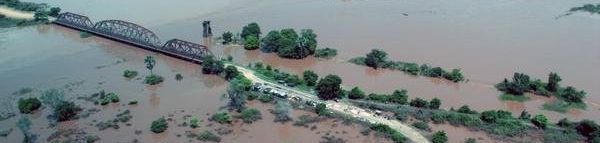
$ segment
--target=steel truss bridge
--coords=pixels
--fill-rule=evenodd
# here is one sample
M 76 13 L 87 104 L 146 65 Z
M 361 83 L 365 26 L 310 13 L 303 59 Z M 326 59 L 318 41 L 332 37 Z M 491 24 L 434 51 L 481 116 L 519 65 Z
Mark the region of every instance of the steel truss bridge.
M 58 16 L 54 23 L 62 26 L 78 30 L 117 41 L 145 49 L 161 53 L 185 60 L 197 63 L 201 63 L 203 58 L 212 54 L 207 47 L 202 45 L 191 42 L 178 39 L 172 39 L 163 44 L 161 42 L 158 36 L 151 31 L 137 24 L 120 20 L 106 20 L 94 23 L 86 16 L 66 12 L 58 15 Z

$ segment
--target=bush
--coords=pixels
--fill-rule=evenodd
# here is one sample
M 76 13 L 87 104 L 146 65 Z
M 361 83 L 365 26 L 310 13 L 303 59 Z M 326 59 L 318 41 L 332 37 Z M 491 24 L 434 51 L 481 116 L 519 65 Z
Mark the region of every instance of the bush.
M 242 38 L 246 38 L 250 36 L 256 37 L 260 37 L 261 31 L 259 25 L 257 23 L 253 22 L 243 27 L 242 31 L 240 35 Z M 243 39 L 246 40 L 248 39 Z
M 231 116 L 227 113 L 226 112 L 223 112 L 219 113 L 213 114 L 211 118 L 212 120 L 217 122 L 221 124 L 228 124 L 232 122 Z
M 520 120 L 508 119 L 503 119 L 497 121 L 489 126 L 485 128 L 489 133 L 503 136 L 507 136 L 512 137 L 524 134 L 527 130 L 527 126 L 523 124 Z
M 303 72 L 303 76 L 304 82 L 305 82 L 307 86 L 312 86 L 316 85 L 317 79 L 318 81 L 318 76 L 315 72 L 308 70 L 307 70 Z
M 473 110 L 470 109 L 468 105 L 464 105 L 460 107 L 460 108 L 456 111 L 460 113 L 471 114 L 477 114 L 477 112 Z
M 432 143 L 444 143 L 448 142 L 448 137 L 447 137 L 445 132 L 443 131 L 437 131 L 437 132 L 433 134 L 432 139 Z
M 323 103 L 319 103 L 316 105 L 315 112 L 316 113 L 321 116 L 325 116 L 328 115 L 328 111 L 326 106 L 327 105 Z
M 375 69 L 379 68 L 383 68 L 385 64 L 387 61 L 387 54 L 385 51 L 378 49 L 372 49 L 370 53 L 367 54 L 364 62 L 366 65 Z
M 99 92 L 101 93 L 99 99 L 100 106 L 101 105 L 105 105 L 111 102 L 114 103 L 119 102 L 120 99 L 119 98 L 117 94 L 113 93 L 104 94 L 104 91 Z
M 207 74 L 217 74 L 217 75 L 224 71 L 224 65 L 222 61 L 218 60 L 215 59 L 214 56 L 206 56 L 203 58 L 202 67 L 202 73 Z
M 221 140 L 222 139 L 218 136 L 209 131 L 205 131 L 201 133 L 200 133 L 197 138 L 197 139 L 201 141 L 205 141 L 220 142 Z
M 66 101 L 60 101 L 54 108 L 54 114 L 56 115 L 57 119 L 59 122 L 63 121 L 67 121 L 73 119 L 78 113 L 78 112 L 82 110 L 79 106 L 75 105 L 75 103 Z
M 245 39 L 244 48 L 247 50 L 255 50 L 259 48 L 259 41 L 257 37 L 253 36 L 252 36 L 245 37 L 246 41 Z
M 429 103 L 429 108 L 432 109 L 439 109 L 439 108 L 441 105 L 442 104 L 440 99 L 436 98 L 433 98 Z
M 223 44 L 227 44 L 232 42 L 233 38 L 232 40 L 233 34 L 230 32 L 228 31 L 222 34 L 223 41 Z
M 138 101 L 136 100 L 132 100 L 130 101 L 129 101 L 128 105 L 137 105 L 138 103 Z
M 159 84 L 160 83 L 164 81 L 162 80 L 164 80 L 162 76 L 157 75 L 153 74 L 152 74 L 148 76 L 147 75 L 144 81 L 146 84 L 153 85 Z
M 411 106 L 415 107 L 420 108 L 428 107 L 428 101 L 425 100 L 417 97 L 418 98 L 416 98 L 412 100 L 411 99 L 410 106 Z
M 151 123 L 151 131 L 155 133 L 161 133 L 168 129 L 168 124 L 165 118 L 160 118 L 156 120 Z
M 472 138 L 466 138 L 464 142 L 465 143 L 477 143 L 476 139 Z
M 336 56 L 337 55 L 337 51 L 336 49 L 328 48 L 324 48 L 322 49 L 317 49 L 314 56 L 318 58 L 322 58 L 329 59 Z
M 338 98 L 340 98 L 341 87 L 340 86 L 342 82 L 342 80 L 339 76 L 335 75 L 328 75 L 324 78 L 320 79 L 316 87 L 317 94 L 321 99 L 328 100 Z
M 491 111 L 486 111 L 482 112 L 480 117 L 481 119 L 482 120 L 490 123 L 494 123 L 499 120 L 508 119 L 512 119 L 512 113 L 507 111 L 499 110 L 489 110 Z
M 258 100 L 264 103 L 268 103 L 273 101 L 274 100 L 272 96 L 264 94 L 260 96 L 259 95 Z
M 351 90 L 348 96 L 349 99 L 363 99 L 365 97 L 365 93 L 357 87 L 355 87 L 352 89 Z
M 191 119 L 190 122 L 190 127 L 193 128 L 198 128 L 199 126 L 199 122 L 198 118 L 195 117 Z
M 31 113 L 35 110 L 39 109 L 41 106 L 41 101 L 36 98 L 28 98 L 26 99 L 20 99 L 18 102 L 18 108 L 21 113 L 23 113 L 27 114 Z
M 249 92 L 246 94 L 247 98 L 246 99 L 250 101 L 252 101 L 258 98 L 259 96 L 259 94 L 255 92 Z
M 260 111 L 256 109 L 252 108 L 247 108 L 249 109 L 244 109 L 241 113 L 241 119 L 246 123 L 251 123 L 256 121 L 262 119 L 262 116 Z
M 546 116 L 540 114 L 540 115 L 533 116 L 535 117 L 531 119 L 531 121 L 534 125 L 543 129 L 545 129 L 547 126 L 549 122 L 549 121 L 546 117 Z
M 234 66 L 230 66 L 232 65 L 228 66 L 225 69 L 225 79 L 230 80 L 238 76 L 239 74 L 240 76 L 240 73 L 236 67 Z
M 370 126 L 371 129 L 379 133 L 383 134 L 387 137 L 391 138 L 392 140 L 393 141 L 397 143 L 405 142 L 407 139 L 405 136 L 388 126 L 384 124 L 375 124 Z
M 430 129 L 430 128 L 427 122 L 419 121 L 417 122 L 412 123 L 412 126 L 417 128 L 423 130 L 429 131 Z
M 135 78 L 138 74 L 138 73 L 137 71 L 129 70 L 125 70 L 123 74 L 124 77 L 131 79 L 131 78 Z
M 175 80 L 179 81 L 183 79 L 183 76 L 179 73 L 178 72 L 175 76 Z

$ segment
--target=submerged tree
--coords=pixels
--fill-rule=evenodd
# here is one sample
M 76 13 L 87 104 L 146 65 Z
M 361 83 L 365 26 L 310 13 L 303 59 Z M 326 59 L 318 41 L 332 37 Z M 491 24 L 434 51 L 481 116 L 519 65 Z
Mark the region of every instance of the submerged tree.
M 151 56 L 146 56 L 145 60 L 144 61 L 145 65 L 146 63 L 146 67 L 150 72 L 152 75 L 153 73 L 153 69 L 156 63 L 156 60 Z
M 387 54 L 385 51 L 378 49 L 372 49 L 371 52 L 366 55 L 365 63 L 366 65 L 375 69 L 379 68 L 384 66 L 384 65 L 387 60 Z

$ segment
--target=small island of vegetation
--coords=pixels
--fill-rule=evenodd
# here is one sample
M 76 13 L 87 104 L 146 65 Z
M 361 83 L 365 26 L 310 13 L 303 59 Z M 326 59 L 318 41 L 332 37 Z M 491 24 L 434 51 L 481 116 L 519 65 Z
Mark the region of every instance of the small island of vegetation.
M 387 54 L 385 51 L 378 49 L 372 49 L 371 52 L 366 55 L 366 57 L 357 57 L 349 60 L 349 62 L 359 65 L 362 65 L 374 68 L 374 69 L 383 68 L 402 71 L 412 75 L 420 75 L 430 77 L 439 78 L 443 78 L 449 80 L 453 82 L 459 82 L 465 80 L 463 75 L 460 69 L 453 69 L 449 72 L 445 70 L 440 67 L 432 67 L 426 64 L 420 65 L 416 63 L 405 62 L 401 61 L 392 61 L 388 60 Z
M 595 5 L 593 4 L 586 4 L 582 6 L 578 7 L 574 7 L 569 10 L 569 12 L 587 12 L 591 14 L 600 14 L 600 3 Z

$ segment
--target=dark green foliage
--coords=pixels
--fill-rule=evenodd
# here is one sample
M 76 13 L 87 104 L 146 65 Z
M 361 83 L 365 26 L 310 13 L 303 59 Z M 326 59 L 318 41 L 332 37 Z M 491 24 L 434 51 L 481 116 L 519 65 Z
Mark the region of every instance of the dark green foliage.
M 151 123 L 151 127 L 150 128 L 152 132 L 157 133 L 161 133 L 168 129 L 168 124 L 165 118 L 160 118 L 156 120 L 155 120 Z
M 75 105 L 75 103 L 67 101 L 60 101 L 54 108 L 54 113 L 57 118 L 57 119 L 59 122 L 71 120 L 71 119 L 75 118 L 78 113 L 78 112 L 82 110 L 78 105 Z
M 257 23 L 253 22 L 243 27 L 242 32 L 240 36 L 246 40 L 247 40 L 247 37 L 252 36 L 257 37 L 255 38 L 260 37 L 261 31 L 259 25 Z
M 408 103 L 408 99 L 407 90 L 403 90 L 405 89 L 401 90 L 395 90 L 392 94 L 390 98 L 390 102 L 393 103 L 401 104 L 403 105 Z
M 523 110 L 520 115 L 519 118 L 519 119 L 523 120 L 527 120 L 531 119 L 531 115 L 525 110 Z
M 155 61 L 154 57 L 150 56 L 146 56 L 145 60 L 144 58 L 144 63 L 146 64 L 146 68 L 151 72 L 151 74 L 154 72 L 152 71 L 156 63 L 156 59 Z
M 259 93 L 253 92 L 247 92 L 246 95 L 247 96 L 246 99 L 250 101 L 252 101 L 258 98 L 259 97 Z
M 289 110 L 293 107 L 287 102 L 283 101 L 278 101 L 275 107 L 275 108 L 272 113 L 275 114 L 274 122 L 280 122 L 284 123 L 292 120 L 291 116 L 290 118 L 290 114 Z
M 583 103 L 583 100 L 581 100 L 585 97 L 586 93 L 587 92 L 581 91 L 576 91 L 578 90 L 573 87 L 569 86 L 563 90 L 558 92 L 558 97 L 562 99 L 567 102 L 572 103 Z
M 36 98 L 27 98 L 25 99 L 19 99 L 18 104 L 18 108 L 21 113 L 23 113 L 27 114 L 31 113 L 35 110 L 39 109 L 41 106 L 41 101 Z
M 568 143 L 581 142 L 583 139 L 583 137 L 577 133 L 577 131 L 573 129 L 563 129 L 565 130 L 559 129 L 555 129 L 549 128 L 545 130 L 544 129 L 543 137 L 543 141 L 547 143 Z
M 201 133 L 200 133 L 197 138 L 197 140 L 204 141 L 220 142 L 221 141 L 221 137 L 218 136 L 209 131 L 205 131 Z
M 112 102 L 113 103 L 119 102 L 119 100 L 120 100 L 118 95 L 114 93 L 110 93 L 106 94 L 104 93 L 106 92 L 102 91 L 99 93 L 98 102 L 101 105 L 106 105 Z
M 597 5 L 591 4 L 586 4 L 580 7 L 574 7 L 569 10 L 571 12 L 576 12 L 580 11 L 583 12 L 587 12 L 591 14 L 600 14 L 600 4 L 595 4 Z
M 190 122 L 190 127 L 193 128 L 198 128 L 199 126 L 199 122 L 198 118 L 195 117 L 191 119 Z
M 429 108 L 432 109 L 439 109 L 439 108 L 441 105 L 442 104 L 440 99 L 436 98 L 433 98 L 429 103 Z
M 326 104 L 322 103 L 318 103 L 315 108 L 315 113 L 316 113 L 321 116 L 325 116 L 329 114 L 327 109 Z
M 472 138 L 466 138 L 464 142 L 465 143 L 477 143 L 476 139 Z
M 202 73 L 207 74 L 219 74 L 224 71 L 224 65 L 222 61 L 218 60 L 217 60 L 212 56 L 205 56 L 203 60 L 202 67 Z
M 277 52 L 280 47 L 282 47 L 282 42 L 284 39 L 280 33 L 279 31 L 270 31 L 262 40 L 262 50 L 266 52 Z
M 262 119 L 262 115 L 260 111 L 256 109 L 252 108 L 247 108 L 242 111 L 240 116 L 242 120 L 246 123 L 251 123 L 256 121 Z
M 560 120 L 556 123 L 557 126 L 565 128 L 570 128 L 575 124 L 573 123 L 566 118 L 564 118 Z
M 151 75 L 145 77 L 144 82 L 145 83 L 151 85 L 155 85 L 163 82 L 164 80 L 165 79 L 161 76 L 155 74 L 151 74 Z
M 259 39 L 257 37 L 253 36 L 249 36 L 244 39 L 246 39 L 244 43 L 244 48 L 247 50 L 255 50 L 259 48 L 260 47 L 259 43 Z
M 228 32 L 225 32 L 222 34 L 223 42 L 221 43 L 226 44 L 231 43 L 233 41 L 232 36 L 233 38 L 233 34 L 231 32 L 227 31 Z
M 425 100 L 417 97 L 418 98 L 416 98 L 412 100 L 411 99 L 410 106 L 411 106 L 419 108 L 423 108 L 428 107 L 429 104 L 428 101 Z
M 464 78 L 460 70 L 461 69 L 454 69 L 449 73 L 445 73 L 443 77 L 446 79 L 450 80 L 451 81 L 456 82 L 463 81 L 464 79 Z
M 387 125 L 383 124 L 375 124 L 370 127 L 372 130 L 382 134 L 389 138 L 393 141 L 397 143 L 401 143 L 406 141 L 407 139 L 405 136 L 393 129 Z
M 264 94 L 262 96 L 261 94 L 258 98 L 258 100 L 264 103 L 268 103 L 273 101 L 274 100 L 272 96 Z
M 502 119 L 504 120 L 499 120 L 494 123 L 490 124 L 490 126 L 485 128 L 486 131 L 492 134 L 496 134 L 499 135 L 512 137 L 516 136 L 521 135 L 526 131 L 528 127 L 521 122 L 520 120 L 510 119 Z
M 600 137 L 600 126 L 593 121 L 589 120 L 583 120 L 581 121 L 575 125 L 575 129 L 576 129 L 578 133 L 588 138 L 589 139 L 596 137 Z
M 132 100 L 130 101 L 129 101 L 128 105 L 137 105 L 138 103 L 138 101 L 136 100 Z
M 323 48 L 321 49 L 317 49 L 314 56 L 318 58 L 322 58 L 329 59 L 336 56 L 337 54 L 337 50 L 332 48 Z
M 240 73 L 236 67 L 231 65 L 230 65 L 226 67 L 224 71 L 225 71 L 225 79 L 230 80 L 238 76 L 239 74 L 240 76 Z
M 178 72 L 175 76 L 175 78 L 178 82 L 179 81 L 183 79 L 183 76 L 179 73 Z
M 420 121 L 412 123 L 412 126 L 419 129 L 429 131 L 430 129 L 430 128 L 427 122 Z
M 531 119 L 531 122 L 536 126 L 540 128 L 544 129 L 548 126 L 549 122 L 549 121 L 546 117 L 546 116 L 540 114 L 535 116 Z
M 308 70 L 307 70 L 303 72 L 303 76 L 304 82 L 305 82 L 307 86 L 312 86 L 316 85 L 317 79 L 318 81 L 318 76 L 315 72 Z
M 559 89 L 559 86 L 560 88 L 559 82 L 562 80 L 558 74 L 552 72 L 549 74 L 548 85 L 547 83 L 546 88 L 548 91 L 555 92 Z
M 387 54 L 385 51 L 378 49 L 372 49 L 370 53 L 367 54 L 364 62 L 366 65 L 375 69 L 384 67 L 384 66 L 387 61 Z
M 138 72 L 137 71 L 129 70 L 125 70 L 123 74 L 123 76 L 130 79 L 135 78 L 138 74 Z
M 61 10 L 59 7 L 52 7 L 48 13 L 49 16 L 56 17 L 58 16 Z
M 477 112 L 473 110 L 470 109 L 468 105 L 464 105 L 460 107 L 460 108 L 456 111 L 460 113 L 471 114 L 477 114 Z
M 324 78 L 320 79 L 316 87 L 317 94 L 321 99 L 328 100 L 338 98 L 342 97 L 341 96 L 340 91 L 341 93 L 341 88 L 340 86 L 342 82 L 341 78 L 336 75 L 328 75 Z
M 496 88 L 501 91 L 503 91 L 509 94 L 516 95 L 523 95 L 523 93 L 528 91 L 530 87 L 530 78 L 528 75 L 521 73 L 514 73 L 512 81 L 508 81 L 508 79 L 504 79 L 502 83 L 496 84 Z
M 448 142 L 448 137 L 447 137 L 445 132 L 443 131 L 438 131 L 432 135 L 432 143 L 444 143 Z
M 358 87 L 354 87 L 353 90 L 352 88 L 348 96 L 349 99 L 363 99 L 365 97 L 365 93 L 360 89 Z
M 482 120 L 490 123 L 494 123 L 499 120 L 510 119 L 512 119 L 513 118 L 511 113 L 507 111 L 499 110 L 488 110 L 490 111 L 485 111 L 481 113 L 480 119 Z
M 232 122 L 232 119 L 230 115 L 226 112 L 221 112 L 219 113 L 213 114 L 211 118 L 212 120 L 217 122 L 221 124 L 228 124 Z

